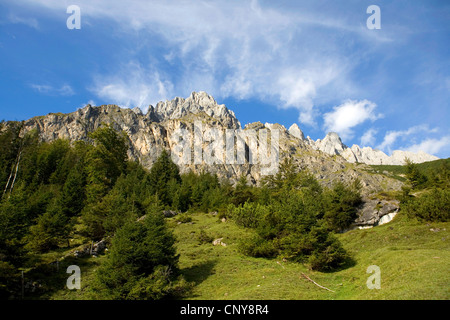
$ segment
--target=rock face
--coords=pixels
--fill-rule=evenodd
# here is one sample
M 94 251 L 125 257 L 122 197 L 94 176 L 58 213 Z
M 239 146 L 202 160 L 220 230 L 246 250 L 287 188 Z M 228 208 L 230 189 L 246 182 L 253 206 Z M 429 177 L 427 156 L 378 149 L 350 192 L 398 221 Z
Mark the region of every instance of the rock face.
M 322 140 L 318 139 L 315 143 L 314 146 L 319 150 L 325 153 L 332 155 L 339 155 L 343 153 L 346 148 L 346 147 L 342 142 L 340 138 L 337 133 L 331 132 L 326 135 L 326 137 Z
M 72 141 L 81 140 L 88 140 L 88 133 L 93 131 L 103 124 L 110 124 L 118 130 L 124 130 L 129 136 L 129 157 L 133 159 L 139 159 L 144 166 L 150 167 L 163 149 L 169 149 L 175 142 L 171 140 L 175 130 L 189 128 L 195 120 L 206 122 L 209 126 L 205 126 L 204 130 L 209 127 L 217 127 L 231 129 L 240 129 L 241 125 L 232 111 L 228 110 L 224 105 L 220 105 L 210 96 L 204 92 L 194 92 L 187 99 L 179 98 L 164 102 L 159 102 L 156 107 L 150 106 L 147 113 L 143 114 L 139 108 L 129 109 L 119 107 L 115 105 L 106 105 L 95 107 L 88 105 L 83 108 L 68 114 L 50 114 L 29 119 L 23 122 L 22 135 L 32 130 L 36 130 L 41 139 L 48 142 L 60 138 Z
M 346 151 L 342 156 L 350 162 L 360 162 L 368 164 L 378 165 L 385 164 L 403 164 L 403 159 L 398 163 L 394 163 L 389 156 L 388 156 L 383 152 L 379 150 L 375 150 L 369 147 L 360 148 L 358 145 L 353 145 L 352 147 L 345 150 Z
M 121 108 L 115 105 L 106 105 L 95 107 L 88 105 L 69 114 L 51 114 L 32 118 L 22 122 L 21 134 L 36 130 L 41 140 L 49 142 L 61 138 L 71 141 L 81 140 L 89 141 L 88 134 L 104 124 L 108 124 L 127 133 L 129 146 L 128 155 L 130 159 L 137 160 L 146 168 L 150 168 L 164 148 L 177 158 L 187 157 L 184 162 L 178 163 L 181 173 L 191 171 L 198 172 L 205 170 L 227 179 L 234 184 L 243 174 L 249 183 L 257 185 L 264 175 L 271 174 L 269 169 L 276 169 L 286 156 L 292 158 L 299 168 L 309 170 L 324 186 L 330 186 L 336 181 L 350 182 L 358 178 L 361 182 L 364 193 L 378 192 L 385 186 L 389 189 L 400 190 L 401 182 L 382 175 L 368 173 L 364 164 L 350 162 L 359 162 L 364 157 L 353 150 L 354 159 L 346 160 L 343 156 L 351 150 L 344 145 L 336 133 L 330 133 L 322 140 L 314 141 L 304 135 L 296 123 L 287 130 L 283 125 L 257 122 L 248 124 L 243 128 L 233 112 L 222 105 L 217 104 L 213 97 L 204 92 L 194 92 L 187 98 L 176 98 L 170 101 L 160 102 L 155 107 L 150 106 L 145 114 L 138 108 L 131 109 Z M 180 148 L 180 143 L 185 143 L 186 149 Z M 237 155 L 240 144 L 243 152 Z M 229 141 L 232 146 L 231 153 L 228 147 Z M 5 122 L 4 128 L 13 122 Z

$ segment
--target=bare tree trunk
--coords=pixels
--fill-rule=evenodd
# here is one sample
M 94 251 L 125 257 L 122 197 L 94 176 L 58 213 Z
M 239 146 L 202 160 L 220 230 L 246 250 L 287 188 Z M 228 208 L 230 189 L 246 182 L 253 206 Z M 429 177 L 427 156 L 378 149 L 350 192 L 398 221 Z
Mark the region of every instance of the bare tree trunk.
M 20 162 L 21 155 L 21 151 L 20 151 L 16 167 L 14 178 L 11 186 L 10 193 L 11 195 L 11 193 L 13 190 L 13 189 L 17 175 L 18 170 Z
M 4 190 L 2 195 L 2 199 L 3 198 L 7 191 L 14 171 L 14 176 L 9 193 L 12 194 L 10 193 L 14 190 L 13 189 L 17 175 L 18 170 L 20 162 L 21 155 L 23 147 L 23 140 L 21 140 L 17 162 L 15 168 L 15 173 L 14 170 L 14 165 L 11 169 L 11 172 Z M 23 123 L 22 121 L 22 125 L 20 129 L 19 130 L 19 136 L 20 138 L 20 133 L 22 129 Z
M 12 175 L 13 177 L 14 168 L 13 170 L 14 166 L 11 170 L 11 172 L 6 185 L 2 195 L 2 199 L 3 198 L 8 188 Z

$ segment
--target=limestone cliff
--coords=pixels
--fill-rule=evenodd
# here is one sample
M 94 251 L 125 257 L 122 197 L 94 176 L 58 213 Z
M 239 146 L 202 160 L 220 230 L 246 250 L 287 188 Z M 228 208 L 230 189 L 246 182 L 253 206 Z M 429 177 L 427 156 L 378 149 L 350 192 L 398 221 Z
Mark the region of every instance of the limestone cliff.
M 22 135 L 32 130 L 36 130 L 43 141 L 51 141 L 61 138 L 71 141 L 88 140 L 88 134 L 104 124 L 111 124 L 115 129 L 126 131 L 129 141 L 128 156 L 138 161 L 149 169 L 164 148 L 173 154 L 187 157 L 179 165 L 181 172 L 206 170 L 215 173 L 220 177 L 230 179 L 233 183 L 242 175 L 246 175 L 249 182 L 257 184 L 266 173 L 268 168 L 279 164 L 286 157 L 292 157 L 300 168 L 309 170 L 325 185 L 330 185 L 337 180 L 349 182 L 357 178 L 361 180 L 364 193 L 368 194 L 385 188 L 398 190 L 401 186 L 400 182 L 385 176 L 371 173 L 364 164 L 355 163 L 361 156 L 355 157 L 355 161 L 347 160 L 342 157 L 349 148 L 344 145 L 337 134 L 329 134 L 323 140 L 315 142 L 305 138 L 303 133 L 296 124 L 287 129 L 283 125 L 256 122 L 248 124 L 243 128 L 233 112 L 223 105 L 219 105 L 211 96 L 204 92 L 194 92 L 187 98 L 176 98 L 170 101 L 160 102 L 154 107 L 150 106 L 145 114 L 139 109 L 121 108 L 115 105 L 104 105 L 96 107 L 89 105 L 68 114 L 51 114 L 36 117 L 23 121 Z M 241 141 L 244 151 L 240 158 L 233 146 Z M 181 141 L 189 148 L 180 151 Z M 233 148 L 231 152 L 226 143 L 231 141 Z M 200 147 L 202 156 L 197 157 Z M 258 153 L 252 151 L 256 147 Z M 200 135 L 200 141 L 195 140 Z M 229 157 L 235 160 L 229 162 Z

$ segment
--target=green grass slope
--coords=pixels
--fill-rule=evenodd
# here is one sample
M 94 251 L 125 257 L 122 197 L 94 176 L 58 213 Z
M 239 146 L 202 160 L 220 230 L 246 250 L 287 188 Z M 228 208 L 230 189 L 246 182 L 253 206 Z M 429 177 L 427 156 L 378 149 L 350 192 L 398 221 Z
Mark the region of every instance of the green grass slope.
M 239 240 L 250 235 L 250 231 L 239 227 L 232 221 L 223 222 L 211 214 L 197 213 L 191 214 L 192 222 L 179 223 L 176 217 L 167 219 L 177 238 L 177 249 L 180 256 L 180 269 L 187 280 L 195 283 L 193 290 L 185 299 L 218 300 L 237 299 L 295 300 L 332 299 L 340 300 L 369 299 L 408 299 L 419 300 L 450 299 L 450 223 L 422 223 L 408 219 L 400 213 L 390 223 L 370 229 L 358 229 L 337 235 L 344 246 L 352 255 L 353 263 L 342 270 L 326 273 L 308 270 L 304 265 L 278 259 L 268 259 L 247 257 L 238 251 Z M 40 275 L 48 278 L 48 283 L 55 286 L 55 290 L 37 298 L 44 299 L 97 299 L 96 295 L 90 288 L 95 278 L 94 273 L 106 256 L 102 255 L 96 258 L 66 259 L 61 261 L 59 275 L 55 278 L 55 272 Z M 69 264 L 79 264 L 82 270 L 81 290 L 68 290 L 65 286 L 65 281 L 69 275 L 64 272 Z M 370 265 L 379 266 L 381 273 L 381 289 L 368 289 L 366 283 L 371 274 L 366 272 Z M 214 245 L 210 242 L 200 242 L 199 237 L 201 231 L 212 239 L 222 238 L 223 245 Z M 330 290 L 323 289 L 305 278 L 302 273 L 320 285 Z
M 221 222 L 211 215 L 193 214 L 193 224 L 173 224 L 175 233 L 179 240 L 180 266 L 188 281 L 194 281 L 196 285 L 189 299 L 369 299 L 450 299 L 450 242 L 449 223 L 438 223 L 426 224 L 408 220 L 399 214 L 391 223 L 370 229 L 356 230 L 338 235 L 344 246 L 353 256 L 354 264 L 342 270 L 330 273 L 312 272 L 303 265 L 277 259 L 251 258 L 243 255 L 237 251 L 238 240 L 248 235 L 247 231 L 238 227 L 232 222 Z M 381 289 L 368 289 L 366 283 L 371 274 L 365 272 L 370 265 L 377 265 L 381 272 Z M 198 235 L 201 229 L 214 238 L 221 238 L 227 246 L 214 246 L 210 243 L 199 244 Z M 302 277 L 303 272 L 317 283 L 333 291 L 324 290 Z

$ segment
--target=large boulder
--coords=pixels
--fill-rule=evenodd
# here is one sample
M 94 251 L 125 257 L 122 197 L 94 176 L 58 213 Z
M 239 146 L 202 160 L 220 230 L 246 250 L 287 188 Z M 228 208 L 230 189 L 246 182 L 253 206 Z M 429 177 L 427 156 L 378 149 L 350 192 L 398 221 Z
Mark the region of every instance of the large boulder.
M 364 228 L 371 227 L 386 223 L 392 220 L 392 219 L 397 213 L 399 209 L 399 202 L 396 200 L 391 200 L 365 199 L 364 203 L 360 208 L 358 213 L 358 217 L 355 221 L 351 228 Z
M 163 213 L 164 217 L 169 218 L 173 217 L 177 215 L 177 212 L 172 210 L 164 210 Z

